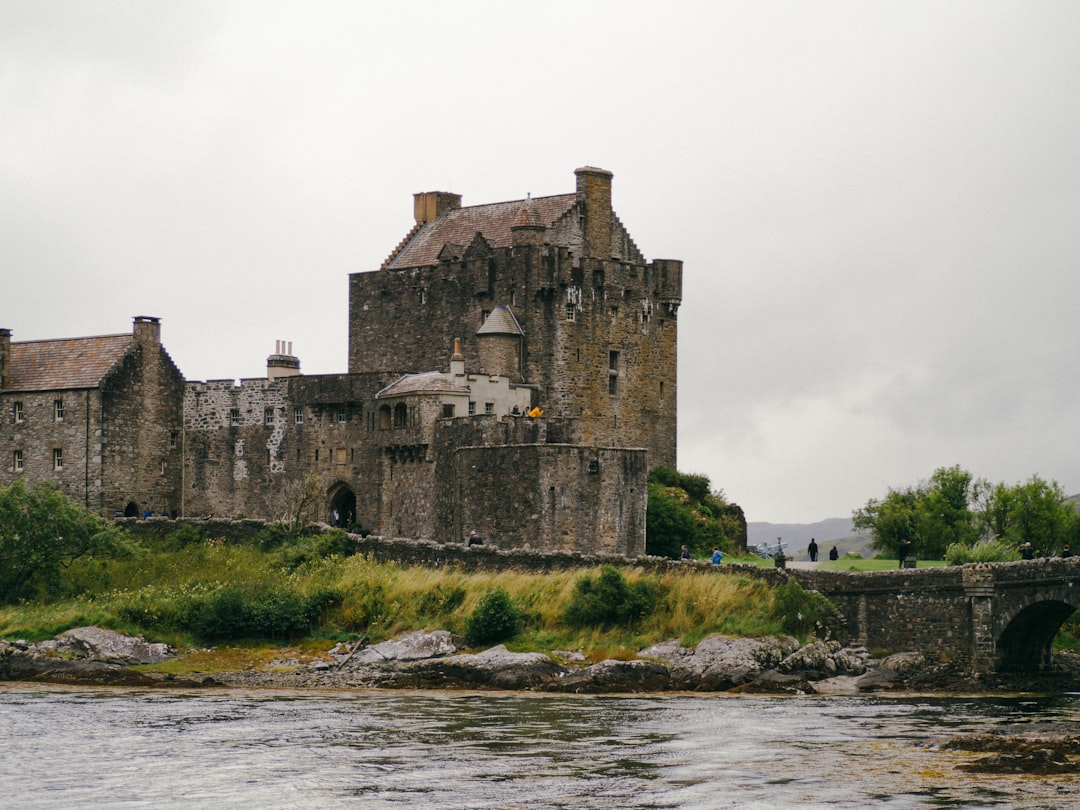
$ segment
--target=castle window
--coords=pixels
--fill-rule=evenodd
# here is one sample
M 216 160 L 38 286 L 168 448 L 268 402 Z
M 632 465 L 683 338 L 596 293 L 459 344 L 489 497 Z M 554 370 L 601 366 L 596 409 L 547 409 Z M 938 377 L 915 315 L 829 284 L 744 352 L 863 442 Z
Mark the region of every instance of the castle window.
M 238 408 L 232 408 L 230 411 L 230 424 L 233 426 L 238 426 L 240 423 L 240 412 Z
M 22 402 L 14 402 L 12 408 L 13 421 L 16 423 L 22 423 L 25 417 L 24 412 L 24 407 Z
M 407 426 L 407 409 L 405 403 L 398 403 L 394 409 L 393 416 L 394 428 L 403 428 Z
M 618 317 L 619 309 L 617 306 L 612 306 L 609 311 L 611 319 L 614 320 Z
M 347 421 L 347 409 L 344 407 L 339 407 L 337 410 L 337 420 L 339 423 L 343 423 Z
M 486 323 L 486 322 L 490 315 L 490 310 L 481 310 L 481 324 Z
M 485 414 L 489 414 L 489 415 L 494 413 L 494 403 L 488 402 L 484 406 L 484 410 Z
M 61 448 L 53 448 L 53 469 L 57 471 L 63 470 L 63 454 Z
M 56 399 L 54 402 L 54 419 L 61 422 L 64 418 L 64 405 L 62 399 Z
M 566 321 L 571 322 L 576 321 L 576 306 L 572 303 L 566 303 L 565 317 Z
M 382 405 L 379 410 L 379 428 L 382 430 L 387 430 L 391 428 L 392 420 L 392 413 L 389 405 Z
M 665 401 L 664 400 L 664 382 L 660 380 L 659 385 L 659 397 L 661 402 Z
M 320 453 L 319 449 L 317 447 L 314 452 L 314 459 L 317 463 L 319 461 Z
M 170 449 L 176 449 L 178 440 L 178 432 L 172 431 L 170 435 L 169 443 Z
M 24 468 L 24 451 L 21 449 L 15 449 L 13 457 L 13 472 L 22 472 Z
M 294 422 L 297 424 L 302 424 L 304 420 L 303 410 L 302 407 L 294 407 Z
M 166 463 L 163 459 L 160 463 L 160 472 L 163 476 L 164 475 L 166 471 Z
M 609 375 L 608 379 L 609 395 L 616 395 L 618 391 L 619 363 L 619 351 L 609 351 Z
M 468 412 L 467 410 L 469 416 L 475 415 L 476 411 L 476 405 L 474 401 L 469 401 L 468 406 Z
M 275 420 L 274 419 L 274 410 L 271 408 L 265 408 L 264 411 L 264 420 L 266 425 L 273 425 Z
M 442 406 L 442 418 L 453 418 L 455 414 L 455 408 L 454 404 L 450 403 L 444 403 Z

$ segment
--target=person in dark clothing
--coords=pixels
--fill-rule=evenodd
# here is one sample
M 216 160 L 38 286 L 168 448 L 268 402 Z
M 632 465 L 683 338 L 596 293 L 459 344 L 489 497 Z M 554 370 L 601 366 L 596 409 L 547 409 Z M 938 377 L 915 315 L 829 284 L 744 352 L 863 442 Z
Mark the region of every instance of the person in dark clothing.
M 829 555 L 829 559 L 834 561 L 839 559 L 839 554 L 837 549 L 834 545 L 830 550 Z
M 680 557 L 681 560 L 687 561 L 691 559 L 691 555 L 687 546 L 682 544 L 681 548 Z
M 1026 542 L 1020 545 L 1021 560 L 1033 560 L 1035 557 L 1035 552 L 1030 542 Z
M 899 547 L 899 568 L 904 568 L 906 560 L 911 551 L 912 545 L 910 541 L 906 538 L 901 540 Z
M 811 540 L 808 546 L 808 551 L 810 558 L 810 562 L 817 562 L 819 549 L 815 539 L 811 537 Z
M 467 545 L 470 546 L 478 545 L 483 545 L 482 537 L 477 533 L 474 529 L 468 537 Z
M 1062 558 L 1067 558 L 1073 556 L 1070 545 L 1069 543 L 1065 543 L 1062 550 L 1061 555 Z

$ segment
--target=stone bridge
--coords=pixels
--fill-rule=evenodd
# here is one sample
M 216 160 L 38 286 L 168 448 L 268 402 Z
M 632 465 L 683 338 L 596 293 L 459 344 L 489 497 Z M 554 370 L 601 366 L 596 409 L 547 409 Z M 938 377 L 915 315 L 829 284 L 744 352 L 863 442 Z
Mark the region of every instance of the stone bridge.
M 1069 558 L 853 573 L 806 570 L 788 571 L 805 588 L 813 588 L 828 598 L 845 617 L 851 640 L 862 642 L 868 649 L 890 651 L 918 650 L 935 660 L 958 663 L 977 673 L 1038 670 L 1050 664 L 1053 640 L 1063 623 L 1080 605 L 1080 558 Z

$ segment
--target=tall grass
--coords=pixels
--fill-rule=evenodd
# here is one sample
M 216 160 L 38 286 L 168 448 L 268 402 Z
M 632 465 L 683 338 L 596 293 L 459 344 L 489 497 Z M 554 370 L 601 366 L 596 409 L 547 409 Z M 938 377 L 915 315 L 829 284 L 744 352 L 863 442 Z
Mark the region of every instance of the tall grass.
M 599 570 L 576 570 L 542 574 L 522 571 L 466 572 L 456 568 L 435 569 L 377 562 L 364 557 L 311 556 L 297 566 L 295 552 L 288 557 L 252 546 L 234 546 L 205 541 L 170 544 L 126 560 L 79 559 L 68 572 L 67 597 L 48 603 L 28 603 L 0 608 L 0 637 L 38 640 L 79 625 L 95 624 L 186 647 L 227 641 L 332 643 L 335 639 L 364 637 L 373 642 L 411 631 L 440 629 L 462 634 L 486 592 L 503 589 L 520 613 L 520 630 L 508 646 L 521 650 L 578 649 L 590 657 L 629 657 L 647 645 L 675 637 L 691 644 L 712 632 L 757 636 L 780 631 L 781 625 L 773 615 L 773 592 L 762 582 L 717 570 L 672 572 L 657 576 L 632 567 L 621 572 L 628 586 L 650 592 L 656 597 L 649 611 L 629 624 L 576 627 L 566 621 L 566 611 L 583 576 L 598 577 Z

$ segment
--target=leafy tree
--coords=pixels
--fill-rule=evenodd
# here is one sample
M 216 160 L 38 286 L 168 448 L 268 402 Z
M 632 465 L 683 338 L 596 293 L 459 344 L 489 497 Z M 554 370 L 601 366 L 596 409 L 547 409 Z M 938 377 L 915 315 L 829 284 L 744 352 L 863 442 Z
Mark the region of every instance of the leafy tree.
M 1065 542 L 1075 543 L 1080 533 L 1080 517 L 1057 483 L 1045 481 L 1036 475 L 1026 482 L 1009 488 L 1002 483 L 995 487 L 987 505 L 988 517 L 986 521 L 994 535 L 1015 548 L 1027 541 L 1043 553 L 1057 553 Z
M 1080 536 L 1080 516 L 1055 482 L 1047 482 L 1034 475 L 1027 483 L 1011 487 L 979 479 L 957 466 L 937 469 L 928 482 L 898 490 L 891 489 L 883 500 L 872 499 L 852 515 L 856 530 L 872 532 L 872 546 L 883 552 L 896 555 L 901 539 L 912 540 L 917 555 L 927 558 L 942 558 L 948 549 L 951 560 L 965 558 L 964 548 L 970 549 L 979 541 L 999 540 L 1014 549 L 1026 541 L 1045 553 L 1057 552 L 1065 542 L 1076 543 Z
M 928 482 L 922 482 L 916 486 L 898 490 L 890 489 L 884 500 L 871 499 L 866 506 L 852 513 L 855 530 L 872 532 L 872 546 L 879 551 L 893 555 L 898 554 L 900 542 L 904 539 L 912 541 L 916 555 L 931 559 L 940 559 L 948 546 L 957 543 L 969 545 L 979 537 L 978 525 L 970 506 L 974 493 L 972 475 L 958 466 L 937 469 Z
M 649 554 L 677 558 L 684 543 L 695 555 L 706 555 L 714 546 L 730 552 L 738 545 L 745 546 L 746 534 L 745 518 L 739 505 L 728 502 L 722 491 L 710 491 L 710 479 L 706 475 L 681 473 L 673 468 L 661 466 L 650 471 L 648 482 L 648 500 L 646 530 L 646 549 Z
M 85 555 L 100 553 L 123 553 L 131 550 L 121 531 L 94 513 L 75 504 L 52 483 L 44 483 L 28 489 L 19 481 L 5 489 L 0 489 L 0 603 L 9 603 L 21 599 L 56 595 L 61 590 L 63 582 L 62 573 L 73 561 Z

